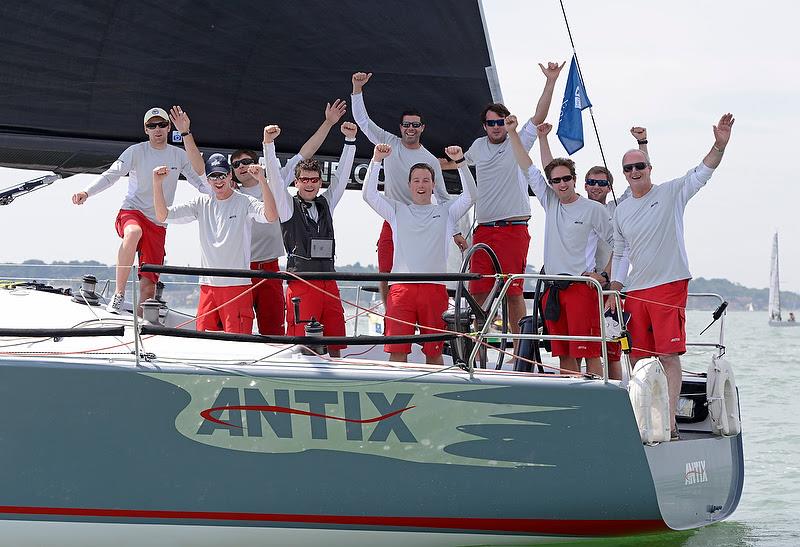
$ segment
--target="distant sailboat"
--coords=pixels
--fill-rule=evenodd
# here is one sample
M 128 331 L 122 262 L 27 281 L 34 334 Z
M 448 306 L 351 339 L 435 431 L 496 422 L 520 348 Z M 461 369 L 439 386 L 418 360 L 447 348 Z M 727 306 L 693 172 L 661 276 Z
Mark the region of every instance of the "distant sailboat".
M 768 310 L 769 316 L 769 325 L 778 327 L 791 326 L 798 326 L 798 322 L 794 320 L 794 315 L 790 314 L 789 321 L 783 320 L 781 313 L 780 296 L 779 266 L 778 235 L 776 231 L 774 236 L 771 259 L 770 291 L 769 298 L 769 306 Z

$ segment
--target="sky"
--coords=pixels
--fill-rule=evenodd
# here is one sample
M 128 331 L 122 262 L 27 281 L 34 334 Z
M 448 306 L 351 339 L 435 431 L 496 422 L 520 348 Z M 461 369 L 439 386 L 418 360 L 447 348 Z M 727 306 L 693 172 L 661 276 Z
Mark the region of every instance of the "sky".
M 767 287 L 772 233 L 780 231 L 782 289 L 800 292 L 800 191 L 791 162 L 797 148 L 795 137 L 800 124 L 800 74 L 797 69 L 800 46 L 794 23 L 800 18 L 800 5 L 787 1 L 771 1 L 761 5 L 740 1 L 719 2 L 692 0 L 666 2 L 563 0 L 609 168 L 615 173 L 615 188 L 620 195 L 626 184 L 620 168 L 621 154 L 637 145 L 628 131 L 632 125 L 647 126 L 654 183 L 674 179 L 699 163 L 713 143 L 712 127 L 726 111 L 737 118 L 724 159 L 707 186 L 690 201 L 685 213 L 685 237 L 691 272 L 696 277 L 724 277 L 750 287 Z M 77 175 L 18 200 L 10 207 L 0 207 L 0 227 L 4 232 L 0 263 L 26 260 L 94 260 L 114 264 L 119 241 L 112 225 L 127 186 L 122 181 L 78 208 L 70 203 L 71 194 L 84 188 L 92 176 Z M 556 0 L 484 0 L 484 11 L 504 100 L 512 112 L 528 118 L 532 114 L 544 81 L 537 62 L 568 61 L 557 83 L 548 121 L 556 126 L 572 51 L 559 4 Z M 375 244 L 382 223 L 371 211 L 366 211 L 359 192 L 348 192 L 336 212 L 337 263 L 376 263 Z M 172 225 L 168 231 L 167 262 L 176 265 L 200 265 L 196 225 Z M 584 112 L 585 147 L 573 155 L 579 174 L 601 161 L 588 110 Z M 542 261 L 543 211 L 533 199 L 529 263 L 539 266 Z M 34 177 L 37 172 L 0 169 L 0 189 Z M 180 184 L 175 203 L 191 198 L 194 189 Z M 556 138 L 550 138 L 555 156 L 565 154 Z M 533 159 L 539 164 L 537 147 Z

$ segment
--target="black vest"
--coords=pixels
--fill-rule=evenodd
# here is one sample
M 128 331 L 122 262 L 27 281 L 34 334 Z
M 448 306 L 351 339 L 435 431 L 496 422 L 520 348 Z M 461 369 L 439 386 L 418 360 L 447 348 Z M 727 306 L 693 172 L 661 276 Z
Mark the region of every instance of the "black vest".
M 319 216 L 318 221 L 314 221 L 308 214 L 309 203 L 294 195 L 293 202 L 293 215 L 289 220 L 281 223 L 284 245 L 287 252 L 287 271 L 294 272 L 335 272 L 333 258 L 328 259 L 320 258 L 310 258 L 311 238 L 318 238 L 334 240 L 334 231 L 332 217 L 328 201 L 324 196 L 317 196 L 313 201 L 316 206 Z M 333 251 L 335 254 L 335 241 L 333 241 Z

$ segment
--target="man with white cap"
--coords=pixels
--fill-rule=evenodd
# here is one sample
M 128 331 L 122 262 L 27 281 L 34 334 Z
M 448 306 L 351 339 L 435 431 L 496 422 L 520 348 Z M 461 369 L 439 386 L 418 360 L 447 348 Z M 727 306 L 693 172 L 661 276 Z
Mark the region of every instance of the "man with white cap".
M 234 190 L 232 184 L 231 166 L 223 154 L 212 154 L 205 163 L 204 174 L 213 192 L 212 196 L 200 195 L 185 204 L 168 207 L 165 200 L 163 184 L 169 173 L 168 166 L 158 166 L 153 173 L 153 195 L 156 214 L 158 222 L 177 223 L 198 222 L 202 268 L 250 269 L 250 261 L 252 220 L 262 223 L 276 222 L 278 217 L 273 196 L 267 184 L 263 169 L 257 165 L 249 165 L 248 172 L 257 179 L 261 190 L 261 201 Z M 252 334 L 254 314 L 252 303 L 251 282 L 249 278 L 234 278 L 203 275 L 200 279 L 200 296 L 197 313 L 196 328 L 200 331 L 219 331 L 246 334 Z M 193 163 L 202 161 L 196 148 L 189 153 Z
M 120 313 L 124 299 L 126 285 L 135 256 L 139 253 L 139 263 L 164 264 L 166 227 L 156 219 L 152 190 L 152 173 L 156 167 L 167 166 L 168 172 L 165 181 L 165 199 L 169 205 L 173 202 L 179 175 L 183 174 L 190 183 L 203 193 L 210 191 L 196 171 L 203 164 L 192 166 L 185 151 L 166 143 L 170 128 L 170 117 L 164 109 L 155 107 L 147 110 L 144 116 L 144 130 L 149 140 L 128 147 L 113 164 L 84 190 L 73 195 L 72 202 L 80 206 L 90 197 L 110 187 L 123 176 L 129 176 L 128 190 L 115 222 L 117 233 L 123 239 L 118 251 L 116 275 L 116 290 L 107 307 L 110 313 Z M 158 273 L 140 273 L 140 302 L 154 296 Z M 176 127 L 181 133 L 186 148 L 196 147 L 191 134 L 188 116 L 184 116 Z M 181 107 L 172 107 L 176 113 Z

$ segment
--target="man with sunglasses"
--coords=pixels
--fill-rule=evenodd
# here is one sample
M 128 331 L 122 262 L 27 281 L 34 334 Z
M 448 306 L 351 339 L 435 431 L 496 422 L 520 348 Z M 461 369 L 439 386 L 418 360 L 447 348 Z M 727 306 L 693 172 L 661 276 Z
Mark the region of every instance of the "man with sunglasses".
M 352 93 L 351 98 L 354 118 L 360 129 L 374 145 L 389 144 L 395 152 L 384 160 L 384 193 L 387 198 L 408 205 L 413 202 L 406 182 L 411 166 L 422 163 L 430 165 L 434 168 L 434 192 L 437 202 L 443 203 L 450 199 L 445 186 L 439 160 L 422 145 L 420 140 L 425 128 L 425 123 L 421 113 L 415 110 L 408 110 L 401 113 L 398 136 L 383 129 L 372 121 L 367 112 L 363 96 L 363 87 L 372 78 L 372 73 L 356 72 L 352 77 Z M 392 271 L 394 246 L 390 224 L 384 221 L 377 245 L 379 271 L 387 273 Z M 386 282 L 379 283 L 381 294 L 385 304 L 388 287 Z
M 618 205 L 614 215 L 614 245 L 611 289 L 626 291 L 625 309 L 632 314 L 628 326 L 632 341 L 631 364 L 644 357 L 658 356 L 667 374 L 673 438 L 677 438 L 675 415 L 682 382 L 680 356 L 686 350 L 685 311 L 690 274 L 684 239 L 683 215 L 688 201 L 706 184 L 721 161 L 731 135 L 734 117 L 729 113 L 722 116 L 717 125 L 713 126 L 714 143 L 699 165 L 681 177 L 658 185 L 651 183 L 652 167 L 648 156 L 640 150 L 632 150 L 625 153 L 622 159 L 623 172 L 631 189 L 631 197 Z
M 173 202 L 179 175 L 184 175 L 188 182 L 204 193 L 210 193 L 209 189 L 195 171 L 200 165 L 193 167 L 183 149 L 167 144 L 170 125 L 169 116 L 163 108 L 153 107 L 145 111 L 143 123 L 148 140 L 128 147 L 111 166 L 97 178 L 85 190 L 72 195 L 72 203 L 82 205 L 89 197 L 109 188 L 123 176 L 128 176 L 128 190 L 115 222 L 116 230 L 122 242 L 118 250 L 115 291 L 106 308 L 109 312 L 117 314 L 121 313 L 129 271 L 138 252 L 139 263 L 164 264 L 166 227 L 156 219 L 153 202 L 152 185 L 153 170 L 158 166 L 167 165 L 169 172 L 165 181 L 165 197 L 169 205 Z M 154 296 L 158 273 L 139 273 L 140 285 L 140 303 Z M 181 132 L 185 148 L 195 147 L 187 116 L 183 125 L 175 127 Z
M 212 154 L 205 162 L 202 171 L 213 192 L 211 196 L 201 195 L 182 205 L 166 206 L 163 184 L 170 170 L 165 166 L 157 167 L 153 173 L 153 191 L 155 211 L 159 222 L 176 223 L 198 222 L 202 268 L 248 269 L 250 264 L 251 220 L 263 223 L 275 223 L 278 218 L 274 200 L 261 167 L 257 165 L 249 166 L 250 172 L 258 181 L 261 192 L 261 200 L 243 194 L 233 189 L 230 165 L 223 154 Z M 250 279 L 202 275 L 200 279 L 200 295 L 197 312 L 196 327 L 198 331 L 223 331 L 231 333 L 251 334 L 254 319 Z M 203 161 L 196 147 L 188 152 L 194 163 Z
M 297 273 L 300 278 L 304 272 L 334 272 L 335 238 L 332 214 L 346 188 L 355 155 L 356 124 L 345 122 L 340 126 L 346 141 L 337 168 L 337 174 L 332 177 L 327 191 L 320 195 L 322 169 L 318 161 L 311 159 L 302 160 L 295 168 L 296 195 L 292 198 L 282 180 L 274 143 L 281 130 L 276 124 L 264 127 L 264 156 L 266 160 L 269 183 L 274 194 L 287 256 L 287 271 Z M 323 324 L 325 336 L 345 336 L 344 314 L 339 295 L 338 284 L 334 281 L 313 281 L 293 280 L 288 282 L 286 298 L 289 303 L 295 297 L 300 297 L 300 319 L 307 320 L 313 317 Z M 295 324 L 294 306 L 290 303 L 287 307 L 287 334 L 291 336 L 305 336 L 304 323 Z M 333 357 L 339 357 L 344 345 L 328 345 L 328 352 Z
M 394 244 L 393 273 L 438 273 L 446 270 L 449 241 L 456 224 L 474 203 L 477 191 L 471 172 L 464 162 L 462 149 L 457 146 L 446 147 L 445 153 L 460 165 L 459 173 L 464 190 L 460 196 L 442 203 L 432 204 L 434 169 L 430 164 L 418 164 L 411 167 L 407 182 L 413 202 L 409 205 L 382 196 L 378 191 L 378 173 L 381 162 L 394 152 L 389 144 L 377 144 L 363 188 L 363 199 L 391 225 Z M 442 315 L 448 308 L 448 296 L 445 284 L 440 282 L 421 283 L 409 282 L 394 282 L 389 291 L 386 310 L 386 332 L 388 336 L 414 334 L 415 324 L 419 326 L 420 334 L 437 333 L 446 327 Z M 443 342 L 425 342 L 422 347 L 428 364 L 442 364 Z M 384 349 L 390 356 L 391 361 L 406 361 L 411 349 L 411 343 L 385 344 Z
M 280 279 L 267 279 L 253 278 L 253 304 L 259 333 L 263 335 L 284 335 L 286 310 L 283 283 Z M 275 272 L 279 271 L 278 259 L 285 255 L 280 223 L 263 223 L 252 221 L 251 269 Z M 331 129 L 346 112 L 346 102 L 339 99 L 326 104 L 324 120 L 318 129 L 301 147 L 299 153 L 290 158 L 280 170 L 280 176 L 286 186 L 291 185 L 294 180 L 294 168 L 300 161 L 312 158 L 327 137 Z M 259 181 L 250 172 L 250 165 L 258 163 L 258 155 L 255 151 L 242 149 L 234 152 L 231 157 L 234 182 L 238 183 L 238 191 L 260 199 Z
M 473 234 L 473 243 L 483 243 L 491 247 L 499 259 L 502 272 L 507 274 L 525 273 L 530 237 L 527 227 L 531 214 L 527 183 L 515 160 L 507 137 L 508 133 L 504 119 L 511 114 L 502 103 L 493 103 L 486 106 L 481 113 L 481 122 L 486 135 L 475 140 L 465 154 L 466 162 L 475 166 L 478 192 L 475 208 L 475 220 L 478 224 Z M 555 84 L 564 64 L 550 63 L 546 65 L 538 64 L 546 80 L 533 117 L 521 128 L 520 134 L 525 149 L 529 151 L 536 139 L 536 126 L 544 121 L 550 106 Z M 515 281 L 507 292 L 511 332 L 519 333 L 519 322 L 526 313 L 522 279 Z M 493 263 L 485 252 L 477 252 L 471 258 L 470 271 L 487 275 L 494 273 Z M 470 282 L 470 290 L 481 305 L 487 298 L 495 279 L 488 277 Z M 442 162 L 443 169 L 453 169 L 458 166 L 452 161 Z
M 517 130 L 518 123 L 515 115 L 506 117 L 506 126 L 515 159 L 545 212 L 544 247 L 544 269 L 547 274 L 581 275 L 591 277 L 602 284 L 605 278 L 594 271 L 594 257 L 598 240 L 612 243 L 612 228 L 605 208 L 598 203 L 580 196 L 576 191 L 576 175 L 574 161 L 558 157 L 544 167 L 545 177 L 533 164 Z M 550 283 L 542 298 L 546 326 L 550 334 L 569 336 L 596 336 L 600 334 L 600 322 L 597 291 L 586 283 L 559 282 Z M 559 357 L 561 369 L 579 372 L 578 359 L 587 359 L 587 372 L 600 376 L 602 372 L 600 343 L 596 342 L 551 340 L 552 355 Z M 550 124 L 542 123 L 536 128 L 540 137 L 545 136 L 552 128 Z M 609 277 L 610 261 L 602 272 Z

